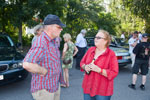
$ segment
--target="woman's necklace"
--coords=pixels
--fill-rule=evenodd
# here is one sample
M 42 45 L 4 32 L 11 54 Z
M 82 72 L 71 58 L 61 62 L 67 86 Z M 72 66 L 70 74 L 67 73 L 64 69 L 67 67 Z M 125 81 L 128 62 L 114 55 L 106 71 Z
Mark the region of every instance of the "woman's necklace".
M 96 59 L 105 52 L 106 49 L 105 49 L 101 51 L 97 50 L 96 51 L 95 56 L 94 54 L 94 59 Z

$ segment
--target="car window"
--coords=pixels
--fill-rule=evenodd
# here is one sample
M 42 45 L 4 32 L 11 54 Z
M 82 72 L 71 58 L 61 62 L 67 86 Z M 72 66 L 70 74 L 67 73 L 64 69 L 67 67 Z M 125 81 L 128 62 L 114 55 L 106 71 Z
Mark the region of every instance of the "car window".
M 8 47 L 12 46 L 12 43 L 11 43 L 9 38 L 6 36 L 0 36 L 0 47 Z
M 122 42 L 121 38 L 116 38 L 117 43 L 121 43 Z
M 87 42 L 87 45 L 90 46 L 94 46 L 94 37 L 88 37 L 90 38 L 86 38 Z
M 114 37 L 111 37 L 111 44 L 116 44 L 116 41 Z

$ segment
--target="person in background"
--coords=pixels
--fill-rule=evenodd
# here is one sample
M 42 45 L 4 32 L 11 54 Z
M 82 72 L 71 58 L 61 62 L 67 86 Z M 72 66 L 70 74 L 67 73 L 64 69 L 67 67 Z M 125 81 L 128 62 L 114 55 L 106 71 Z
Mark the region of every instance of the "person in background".
M 138 36 L 140 43 L 142 39 L 142 33 L 140 32 L 138 32 Z
M 137 75 L 139 71 L 140 68 L 141 70 L 142 80 L 142 84 L 140 86 L 141 89 L 144 90 L 145 90 L 146 76 L 148 74 L 148 70 L 149 64 L 148 64 L 150 52 L 150 46 L 148 42 L 147 43 L 148 38 L 148 34 L 146 33 L 145 32 L 142 36 L 142 38 L 141 42 L 136 45 L 133 51 L 133 52 L 136 56 L 134 66 L 132 69 L 133 73 L 132 78 L 132 84 L 128 85 L 131 89 L 136 89 L 135 84 L 136 86 L 137 76 Z
M 84 38 L 86 33 L 88 32 L 84 29 L 80 30 L 82 31 L 77 35 L 76 41 L 76 45 L 79 51 L 78 51 L 76 59 L 76 69 L 80 69 L 80 62 L 86 51 L 87 46 L 87 42 L 85 38 Z
M 65 84 L 62 73 L 61 67 L 60 56 L 60 52 L 55 42 L 55 38 L 60 36 L 61 31 L 64 30 L 61 28 L 66 26 L 60 21 L 60 20 L 58 16 L 50 14 L 48 14 L 45 18 L 43 23 L 44 25 L 44 29 L 42 33 L 36 40 L 33 44 L 31 48 L 27 54 L 23 61 L 23 68 L 32 73 L 31 88 L 32 95 L 34 99 L 35 100 L 60 100 L 60 83 Z
M 71 35 L 67 33 L 63 35 L 64 41 L 65 41 L 63 50 L 62 59 L 62 60 L 66 59 L 67 60 L 71 59 L 71 62 L 68 64 L 64 64 L 62 63 L 63 72 L 64 78 L 66 85 L 62 85 L 62 86 L 67 87 L 69 87 L 69 70 L 67 69 L 71 69 L 73 64 L 73 57 L 77 54 L 78 50 L 74 43 L 71 41 Z
M 130 32 L 128 34 L 128 41 L 131 37 L 132 39 L 133 34 L 134 33 Z
M 118 63 L 117 58 L 114 52 L 110 49 L 109 48 L 110 40 L 111 42 L 110 36 L 108 32 L 104 30 L 99 30 L 95 37 L 94 43 L 95 41 L 95 47 L 92 47 L 88 49 L 88 50 L 82 59 L 80 64 L 81 66 L 81 71 L 85 71 L 86 73 L 83 80 L 82 86 L 84 94 L 84 100 L 110 100 L 112 95 L 113 95 L 113 87 L 114 81 L 113 83 L 114 78 L 118 75 Z
M 38 36 L 39 37 L 43 31 L 43 25 L 38 25 L 34 27 L 34 36 L 32 40 L 32 45 Z
M 122 33 L 120 38 L 121 38 L 124 43 L 125 41 L 125 32 Z
M 129 42 L 129 51 L 131 58 L 132 63 L 131 67 L 133 67 L 135 60 L 135 54 L 133 52 L 134 47 L 138 44 L 136 43 L 139 43 L 138 32 L 136 30 L 133 34 L 133 36 L 129 39 L 128 44 Z
M 60 36 L 56 38 L 55 41 L 58 47 L 59 48 L 60 48 L 60 44 L 61 40 L 62 40 Z

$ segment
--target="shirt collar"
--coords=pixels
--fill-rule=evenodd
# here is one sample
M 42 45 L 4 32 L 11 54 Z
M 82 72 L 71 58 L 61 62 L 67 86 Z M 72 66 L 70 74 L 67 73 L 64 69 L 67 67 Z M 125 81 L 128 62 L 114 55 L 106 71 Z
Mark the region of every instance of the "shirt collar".
M 106 55 L 108 53 L 109 49 L 109 47 L 107 47 L 106 50 L 102 55 Z M 91 50 L 92 54 L 95 54 L 96 47 L 95 45 L 94 49 Z
M 46 32 L 43 32 L 44 37 L 50 42 L 53 40 L 48 36 Z

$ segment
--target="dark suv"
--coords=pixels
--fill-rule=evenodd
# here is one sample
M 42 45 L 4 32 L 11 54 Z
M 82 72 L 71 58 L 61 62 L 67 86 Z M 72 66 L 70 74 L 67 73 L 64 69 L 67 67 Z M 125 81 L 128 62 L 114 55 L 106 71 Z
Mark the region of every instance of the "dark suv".
M 28 74 L 28 72 L 24 69 L 23 69 L 22 65 L 22 61 L 24 57 L 25 56 L 21 55 L 18 51 L 17 53 L 16 47 L 13 42 L 11 38 L 6 34 L 2 33 L 0 33 L 0 85 L 6 84 L 12 82 L 19 80 L 22 80 L 26 78 Z

